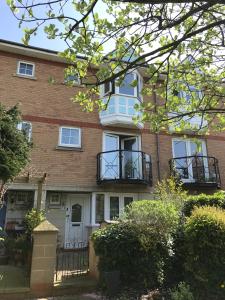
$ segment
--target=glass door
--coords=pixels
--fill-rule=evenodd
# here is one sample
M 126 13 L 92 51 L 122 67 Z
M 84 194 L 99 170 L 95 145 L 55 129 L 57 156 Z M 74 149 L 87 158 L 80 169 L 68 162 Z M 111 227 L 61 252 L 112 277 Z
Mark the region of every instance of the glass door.
M 115 179 L 119 178 L 119 151 L 116 150 L 119 150 L 119 136 L 110 134 L 106 134 L 104 140 L 104 152 L 102 156 L 102 172 L 101 177 L 104 178 L 110 178 Z
M 189 161 L 187 157 L 188 155 L 188 151 L 186 141 L 182 140 L 173 140 L 173 157 L 175 158 L 174 162 L 174 166 L 176 171 L 179 175 L 182 180 L 185 181 L 189 181 L 190 177 L 190 172 Z
M 137 178 L 141 178 L 141 156 L 140 152 L 137 152 L 139 148 L 138 142 L 138 138 L 136 137 L 128 137 L 130 138 L 126 138 L 122 139 L 121 145 L 123 150 L 123 177 L 129 179 Z

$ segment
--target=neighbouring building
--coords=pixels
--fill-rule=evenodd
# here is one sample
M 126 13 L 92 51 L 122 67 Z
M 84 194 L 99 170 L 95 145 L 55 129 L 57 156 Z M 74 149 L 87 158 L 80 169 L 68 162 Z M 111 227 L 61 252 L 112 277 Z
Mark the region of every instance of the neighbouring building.
M 1 224 L 8 230 L 22 230 L 22 223 L 25 213 L 32 207 L 37 207 L 46 210 L 47 217 L 60 231 L 60 243 L 63 248 L 74 248 L 80 243 L 87 243 L 89 234 L 98 227 L 100 222 L 104 220 L 111 220 L 120 215 L 126 205 L 135 200 L 150 199 L 154 186 L 157 181 L 170 175 L 172 165 L 180 176 L 186 187 L 192 191 L 206 191 L 210 193 L 225 186 L 225 134 L 219 134 L 202 137 L 198 137 L 200 147 L 196 147 L 192 133 L 184 138 L 178 135 L 163 133 L 156 134 L 149 131 L 148 126 L 140 123 L 135 125 L 132 118 L 135 113 L 134 106 L 137 101 L 142 101 L 141 90 L 145 77 L 142 71 L 136 71 L 127 75 L 123 85 L 119 86 L 108 84 L 101 88 L 101 93 L 106 96 L 109 91 L 114 92 L 106 111 L 90 113 L 83 112 L 79 104 L 74 103 L 70 100 L 74 93 L 84 89 L 75 74 L 73 79 L 75 83 L 72 87 L 65 85 L 64 70 L 66 63 L 53 51 L 0 40 L 0 100 L 6 107 L 10 107 L 18 103 L 23 116 L 23 122 L 17 125 L 19 130 L 24 130 L 33 144 L 30 164 L 8 189 L 5 198 L 5 205 L 0 212 Z M 128 84 L 138 78 L 138 87 L 133 87 Z M 52 76 L 55 80 L 54 85 L 48 82 Z

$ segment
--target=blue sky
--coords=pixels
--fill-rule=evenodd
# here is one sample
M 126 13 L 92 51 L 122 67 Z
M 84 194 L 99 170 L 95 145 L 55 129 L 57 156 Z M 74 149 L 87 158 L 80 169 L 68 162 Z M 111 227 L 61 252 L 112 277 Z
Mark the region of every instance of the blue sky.
M 13 15 L 6 3 L 5 0 L 0 0 L 1 1 L 0 8 L 0 39 L 4 39 L 7 40 L 21 43 L 22 37 L 23 37 L 23 33 L 22 28 L 18 28 L 18 22 L 14 16 Z M 58 51 L 63 50 L 66 46 L 63 41 L 57 40 L 50 40 L 46 38 L 44 33 L 40 30 L 37 35 L 37 36 L 31 38 L 29 45 L 50 49 Z

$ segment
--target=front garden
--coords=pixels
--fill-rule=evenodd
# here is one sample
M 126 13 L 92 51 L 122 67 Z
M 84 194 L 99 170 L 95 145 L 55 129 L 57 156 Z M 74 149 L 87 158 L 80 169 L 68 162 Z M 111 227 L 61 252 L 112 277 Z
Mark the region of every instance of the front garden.
M 100 284 L 105 293 L 113 294 L 115 299 L 155 299 L 178 300 L 225 300 L 225 195 L 223 191 L 210 195 L 187 196 L 181 189 L 177 189 L 168 181 L 161 184 L 158 189 L 157 199 L 151 200 L 145 200 L 134 202 L 127 207 L 124 214 L 117 222 L 99 230 L 93 233 L 92 237 L 96 254 L 99 256 Z M 168 189 L 172 185 L 172 190 Z

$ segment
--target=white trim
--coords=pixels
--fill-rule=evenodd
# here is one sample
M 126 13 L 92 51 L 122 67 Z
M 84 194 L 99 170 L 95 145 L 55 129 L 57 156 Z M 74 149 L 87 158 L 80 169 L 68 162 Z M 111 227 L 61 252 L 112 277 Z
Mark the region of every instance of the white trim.
M 17 124 L 17 129 L 21 131 L 22 131 L 22 125 L 25 124 L 29 124 L 30 126 L 29 132 L 27 137 L 29 142 L 30 140 L 31 142 L 32 132 L 32 123 L 27 121 L 22 121 Z
M 33 62 L 25 61 L 20 61 L 20 59 L 17 63 L 17 70 L 16 74 L 21 76 L 30 78 L 31 77 L 33 78 L 35 75 L 35 64 Z M 20 64 L 23 63 L 28 65 L 32 65 L 33 69 L 32 67 L 32 75 L 20 73 Z
M 194 139 L 188 139 L 184 138 L 180 137 L 182 138 L 172 138 L 172 150 L 173 158 L 176 158 L 175 154 L 174 143 L 175 142 L 181 142 L 181 141 L 185 142 L 186 146 L 186 156 L 192 156 L 191 151 L 191 142 L 194 142 Z M 187 158 L 187 166 L 189 178 L 182 178 L 180 179 L 184 182 L 191 182 L 194 180 L 190 178 L 193 178 L 192 169 L 192 165 L 189 158 L 188 160 Z M 207 152 L 206 143 L 204 139 L 198 139 L 199 142 L 201 142 L 202 152 L 202 154 L 203 156 L 207 156 Z M 207 160 L 203 159 L 204 169 L 207 170 L 207 164 L 208 164 Z
M 104 220 L 106 221 L 110 221 L 110 197 L 119 197 L 119 215 L 120 217 L 124 210 L 124 197 L 132 197 L 134 202 L 138 200 L 138 194 L 128 193 L 121 193 L 107 192 L 103 192 L 99 191 L 92 194 L 94 199 L 96 199 L 96 195 L 99 194 L 103 194 L 104 196 Z M 92 223 L 92 226 L 98 226 L 101 224 L 97 223 L 96 222 L 96 214 L 93 214 L 93 219 L 94 223 Z M 95 207 L 96 209 L 96 205 L 95 203 Z
M 58 146 L 68 147 L 81 148 L 81 128 L 76 127 L 62 126 L 59 129 L 59 133 Z M 78 130 L 78 144 L 67 144 L 61 143 L 62 135 L 62 129 L 74 129 Z

